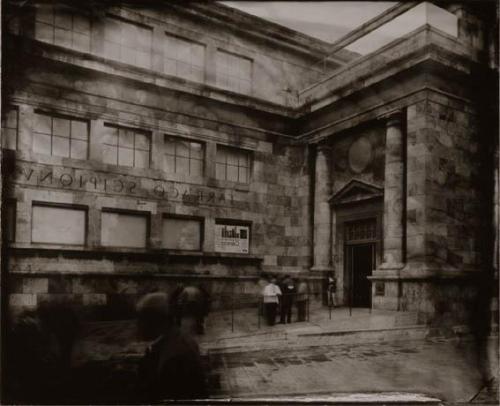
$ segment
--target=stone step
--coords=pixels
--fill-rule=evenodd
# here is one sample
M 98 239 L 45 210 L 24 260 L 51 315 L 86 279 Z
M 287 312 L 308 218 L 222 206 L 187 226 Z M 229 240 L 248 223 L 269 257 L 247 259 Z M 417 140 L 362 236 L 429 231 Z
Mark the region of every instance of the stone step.
M 297 402 L 311 404 L 323 404 L 346 405 L 360 404 L 371 405 L 403 405 L 407 406 L 420 405 L 444 405 L 441 400 L 424 394 L 418 393 L 392 392 L 364 393 L 329 393 L 325 391 L 320 392 L 296 393 L 283 394 L 277 395 L 269 393 L 255 393 L 241 394 L 237 397 L 233 397 L 230 401 L 237 402 L 246 402 L 250 401 L 262 404 L 277 402 L 284 404 L 289 404 Z M 215 403 L 222 401 L 227 402 L 227 399 L 218 399 L 214 398 Z
M 429 329 L 425 326 L 416 325 L 395 328 L 381 329 L 373 329 L 342 331 L 335 331 L 316 333 L 310 333 L 288 334 L 284 337 L 271 337 L 264 340 L 228 341 L 221 343 L 202 343 L 201 348 L 204 353 L 210 352 L 212 354 L 216 353 L 245 352 L 277 348 L 295 348 L 321 346 L 327 346 L 347 344 L 357 344 L 375 342 L 409 340 L 421 340 L 426 338 L 429 333 Z

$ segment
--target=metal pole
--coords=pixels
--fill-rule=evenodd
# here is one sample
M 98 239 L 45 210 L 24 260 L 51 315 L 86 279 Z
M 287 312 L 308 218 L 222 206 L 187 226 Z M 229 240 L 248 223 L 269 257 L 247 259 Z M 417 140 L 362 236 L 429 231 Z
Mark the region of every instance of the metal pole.
M 309 292 L 307 295 L 306 309 L 307 307 L 307 322 L 309 322 L 309 318 L 311 309 L 309 301 Z
M 261 323 L 261 314 L 263 309 L 262 306 L 262 302 L 259 300 L 257 307 L 258 313 L 258 329 L 260 329 Z
M 234 332 L 234 292 L 231 297 L 231 332 Z
M 374 243 L 370 246 L 372 247 L 371 252 L 372 250 L 372 275 L 373 273 L 373 269 L 377 268 L 376 267 L 376 244 Z M 372 296 L 373 288 L 373 283 L 370 279 L 370 299 L 369 314 L 373 313 L 372 312 L 373 300 L 373 294 Z
M 349 298 L 350 296 L 349 303 L 350 301 L 349 308 L 349 315 L 352 316 L 352 312 L 353 292 L 353 278 L 354 280 L 352 261 L 352 252 L 353 250 L 348 247 L 349 255 L 348 254 L 349 260 L 350 279 L 349 290 Z
M 331 320 L 332 316 L 332 304 L 330 298 L 331 297 L 328 297 L 329 303 L 329 320 Z M 330 293 L 329 294 L 330 296 Z

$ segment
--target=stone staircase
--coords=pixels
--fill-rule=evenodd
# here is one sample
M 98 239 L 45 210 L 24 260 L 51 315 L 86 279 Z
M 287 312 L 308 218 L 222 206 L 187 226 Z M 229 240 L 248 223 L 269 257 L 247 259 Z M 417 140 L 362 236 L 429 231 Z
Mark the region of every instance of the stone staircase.
M 429 327 L 417 324 L 417 314 L 412 312 L 370 311 L 364 308 L 365 312 L 355 312 L 351 315 L 345 311 L 341 313 L 337 311 L 331 317 L 316 318 L 315 322 L 295 323 L 285 325 L 281 324 L 271 327 L 267 326 L 261 330 L 246 333 L 242 332 L 222 335 L 209 341 L 200 342 L 200 346 L 203 352 L 217 353 L 254 351 L 277 348 L 294 348 L 376 342 L 406 340 L 421 340 L 429 336 Z

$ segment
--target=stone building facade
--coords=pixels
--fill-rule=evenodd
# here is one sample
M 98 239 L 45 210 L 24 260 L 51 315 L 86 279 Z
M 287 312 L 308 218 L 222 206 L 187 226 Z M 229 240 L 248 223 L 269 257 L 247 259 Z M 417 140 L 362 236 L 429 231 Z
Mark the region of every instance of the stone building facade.
M 157 289 L 171 291 L 179 282 L 204 283 L 218 307 L 236 298 L 258 295 L 256 282 L 261 272 L 290 275 L 308 279 L 318 301 L 326 272 L 335 274 L 338 304 L 419 312 L 423 321 L 465 323 L 481 294 L 482 282 L 492 276 L 493 240 L 494 149 L 498 141 L 495 123 L 496 52 L 495 19 L 481 8 L 459 3 L 442 10 L 453 29 L 443 30 L 431 18 L 434 5 L 424 4 L 424 24 L 363 56 L 347 46 L 411 9 L 403 2 L 332 45 L 219 4 L 205 3 L 107 6 L 92 9 L 63 2 L 7 5 L 3 62 L 3 163 L 4 286 L 11 308 L 39 306 L 43 302 L 64 301 L 114 317 L 132 309 L 137 296 Z

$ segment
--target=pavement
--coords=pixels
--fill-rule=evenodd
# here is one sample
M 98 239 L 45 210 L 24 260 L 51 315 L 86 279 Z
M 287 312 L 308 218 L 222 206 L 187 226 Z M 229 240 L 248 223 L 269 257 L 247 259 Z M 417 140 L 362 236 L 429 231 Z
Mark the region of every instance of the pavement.
M 331 314 L 326 308 L 311 308 L 309 321 L 267 326 L 260 320 L 256 309 L 240 310 L 233 312 L 214 312 L 206 319 L 206 335 L 196 336 L 209 369 L 209 385 L 213 399 L 257 399 L 312 396 L 317 398 L 334 396 L 340 398 L 371 395 L 420 397 L 424 399 L 439 399 L 446 402 L 475 402 L 485 404 L 498 404 L 498 392 L 486 385 L 476 341 L 465 337 L 433 337 L 429 328 L 416 324 L 416 315 L 394 312 L 371 312 L 367 309 L 334 309 Z M 132 320 L 87 323 L 74 353 L 74 369 L 94 388 L 92 400 L 96 403 L 96 395 L 102 402 L 117 403 L 116 392 L 125 400 L 134 378 L 136 366 L 147 344 L 136 339 L 135 324 Z M 182 328 L 190 330 L 190 323 L 185 323 Z M 81 401 L 84 394 L 75 394 Z

